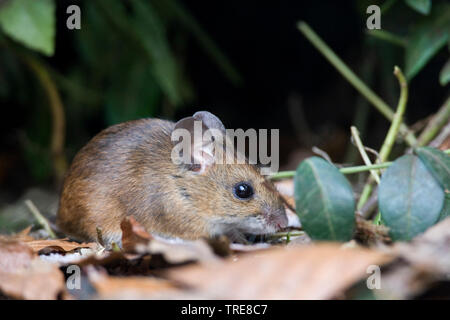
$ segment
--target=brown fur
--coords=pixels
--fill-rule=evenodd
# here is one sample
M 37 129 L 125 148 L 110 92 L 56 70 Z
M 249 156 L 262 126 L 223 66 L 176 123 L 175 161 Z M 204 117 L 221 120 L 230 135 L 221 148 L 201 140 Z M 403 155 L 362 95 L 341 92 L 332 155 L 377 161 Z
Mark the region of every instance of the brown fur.
M 101 132 L 78 152 L 64 181 L 57 221 L 59 227 L 69 235 L 82 240 L 96 240 L 97 235 L 96 228 L 100 227 L 105 241 L 120 241 L 120 223 L 125 216 L 132 216 L 151 233 L 169 237 L 178 237 L 184 239 L 195 239 L 235 231 L 248 232 L 246 227 L 241 228 L 241 222 L 249 217 L 256 216 L 264 218 L 267 223 L 277 227 L 287 222 L 283 206 L 276 192 L 272 190 L 271 183 L 264 178 L 255 167 L 247 164 L 223 165 L 215 164 L 203 174 L 198 174 L 184 166 L 174 164 L 171 160 L 172 143 L 170 137 L 175 124 L 169 121 L 154 119 L 142 119 L 112 126 Z M 254 198 L 244 201 L 235 198 L 232 191 L 233 186 L 240 181 L 252 182 L 255 192 Z M 218 225 L 230 227 L 224 229 Z

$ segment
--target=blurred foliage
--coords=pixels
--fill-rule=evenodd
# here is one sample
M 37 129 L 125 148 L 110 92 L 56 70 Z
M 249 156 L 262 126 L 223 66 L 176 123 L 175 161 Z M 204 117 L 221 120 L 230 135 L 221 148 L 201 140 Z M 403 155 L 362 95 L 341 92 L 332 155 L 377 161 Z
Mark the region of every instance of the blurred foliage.
M 170 118 L 175 110 L 193 101 L 195 94 L 186 69 L 187 62 L 183 51 L 191 38 L 196 40 L 225 76 L 235 85 L 241 84 L 240 75 L 225 56 L 185 8 L 177 0 L 104 0 L 67 2 L 51 0 L 8 0 L 0 3 L 0 45 L 0 71 L 0 98 L 3 105 L 26 105 L 28 112 L 26 128 L 19 134 L 25 159 L 33 176 L 39 181 L 44 181 L 55 173 L 51 147 L 52 135 L 60 134 L 64 136 L 67 132 L 55 132 L 55 111 L 47 106 L 52 103 L 51 97 L 45 95 L 44 87 L 55 88 L 64 102 L 63 110 L 67 123 L 68 143 L 63 151 L 71 156 L 88 137 L 89 132 L 86 128 L 92 119 L 101 119 L 105 126 L 133 119 L 162 115 Z M 81 11 L 81 30 L 69 30 L 64 28 L 69 14 L 56 17 L 58 11 L 66 12 L 66 7 L 72 4 L 80 5 Z M 33 70 L 29 68 L 30 64 L 39 66 L 48 80 L 45 84 Z M 57 19 L 65 24 L 57 30 Z M 61 61 L 67 61 L 63 67 L 56 67 Z M 62 38 L 55 33 L 65 34 Z
M 5 4 L 0 13 L 0 24 L 5 33 L 14 39 L 22 43 L 28 47 L 50 56 L 54 53 L 55 17 L 55 4 L 53 0 L 32 1 L 24 0 L 15 0 Z
M 367 33 L 380 41 L 395 47 L 395 51 L 400 50 L 404 57 L 403 69 L 409 82 L 428 64 L 433 57 L 449 43 L 449 51 L 450 49 L 450 3 L 444 0 L 440 1 L 422 0 L 388 0 L 386 1 L 378 1 L 381 8 L 382 17 L 381 20 L 381 30 L 368 30 Z M 442 85 L 447 85 L 449 76 L 448 73 L 448 67 L 443 66 L 439 80 Z M 365 15 L 365 10 L 369 4 L 373 4 L 373 1 L 365 0 L 357 1 L 360 13 Z M 371 44 L 380 47 L 385 51 L 390 50 L 384 46 L 384 44 L 375 42 Z M 389 66 L 388 70 L 391 70 L 393 64 L 389 58 L 386 62 Z
M 405 0 L 405 3 L 418 12 L 426 15 L 430 13 L 432 2 L 431 0 Z
M 194 40 L 203 50 L 205 55 L 215 63 L 218 69 L 231 83 L 238 85 L 242 83 L 240 75 L 224 54 L 179 0 L 81 0 L 75 1 L 38 0 L 2 0 L 0 4 L 0 102 L 11 109 L 19 106 L 27 112 L 23 125 L 16 134 L 30 172 L 37 181 L 46 181 L 55 174 L 55 153 L 63 152 L 69 159 L 93 133 L 89 129 L 90 125 L 101 123 L 102 127 L 132 119 L 155 116 L 173 117 L 175 111 L 195 101 L 196 93 L 189 75 L 189 57 L 186 52 L 189 41 Z M 396 86 L 392 79 L 392 66 L 401 62 L 410 82 L 422 70 L 439 51 L 446 50 L 445 44 L 449 42 L 450 4 L 444 0 L 354 0 L 363 22 L 367 18 L 366 7 L 371 4 L 379 4 L 382 11 L 382 30 L 370 31 L 362 46 L 364 56 L 376 50 L 380 56 L 381 83 L 395 95 Z M 63 110 L 67 124 L 62 132 L 55 132 L 55 110 L 48 106 L 52 101 L 43 87 L 54 88 L 63 103 Z M 69 30 L 65 27 L 66 7 L 73 4 L 79 5 L 81 9 L 81 30 Z M 445 85 L 450 81 L 450 58 L 435 83 Z M 67 137 L 63 150 L 52 150 L 52 141 L 57 133 Z M 48 81 L 44 83 L 30 67 L 30 61 L 41 68 Z
M 356 71 L 368 85 L 378 90 L 380 94 L 391 107 L 397 104 L 398 88 L 392 73 L 394 66 L 398 64 L 404 72 L 412 89 L 411 95 L 422 96 L 422 101 L 428 101 L 428 93 L 415 91 L 414 78 L 425 69 L 436 55 L 445 56 L 445 51 L 450 52 L 450 3 L 445 0 L 359 0 L 354 2 L 357 11 L 364 22 L 368 15 L 366 11 L 369 5 L 378 5 L 381 10 L 381 30 L 364 30 L 366 35 L 361 46 L 361 55 L 366 58 L 361 62 Z M 369 107 L 367 103 L 359 103 L 352 124 L 358 127 L 364 139 L 366 132 L 369 125 L 368 121 Z M 450 78 L 450 68 L 443 65 L 439 74 L 432 75 L 428 71 L 430 86 L 447 85 Z M 356 160 L 353 146 L 348 145 L 348 153 L 345 160 L 350 162 Z M 416 113 L 420 118 L 426 115 L 420 111 Z M 444 47 L 447 42 L 449 50 Z M 439 66 L 434 65 L 431 70 Z M 446 65 L 450 65 L 450 59 Z
M 412 30 L 407 43 L 405 61 L 406 67 L 405 72 L 408 79 L 413 78 L 429 61 L 435 54 L 445 46 L 449 39 L 450 27 L 450 3 L 446 3 L 439 6 L 434 6 L 433 10 L 430 15 L 419 20 Z

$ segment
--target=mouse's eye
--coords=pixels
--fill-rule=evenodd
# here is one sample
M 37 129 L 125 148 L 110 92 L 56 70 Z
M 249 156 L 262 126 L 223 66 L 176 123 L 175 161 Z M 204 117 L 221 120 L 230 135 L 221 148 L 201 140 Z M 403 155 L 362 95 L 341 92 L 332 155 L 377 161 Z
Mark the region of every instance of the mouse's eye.
M 254 193 L 253 187 L 249 183 L 245 182 L 240 182 L 234 186 L 234 195 L 239 199 L 248 199 L 252 197 Z

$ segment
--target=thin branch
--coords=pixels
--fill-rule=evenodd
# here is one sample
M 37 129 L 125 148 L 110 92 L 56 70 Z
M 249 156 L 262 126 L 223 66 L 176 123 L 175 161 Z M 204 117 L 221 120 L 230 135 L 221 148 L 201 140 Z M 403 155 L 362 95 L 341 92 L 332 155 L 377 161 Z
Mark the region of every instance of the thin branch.
M 437 137 L 430 142 L 429 146 L 433 147 L 438 148 L 443 144 L 448 137 L 450 137 L 450 120 L 441 131 Z
M 371 170 L 382 169 L 384 169 L 388 167 L 393 163 L 391 162 L 384 162 L 386 163 L 381 163 L 377 164 L 356 166 L 340 168 L 339 171 L 343 174 L 352 174 L 364 172 Z M 288 178 L 292 178 L 295 174 L 296 171 L 281 171 L 279 172 L 274 174 L 270 176 L 271 181 L 272 180 L 276 180 Z
M 351 133 L 354 141 L 365 164 L 368 166 L 372 166 L 372 163 L 366 152 L 365 148 L 360 138 L 358 130 L 356 127 L 352 126 L 351 129 Z M 370 172 L 375 181 L 379 184 L 380 182 L 380 178 L 376 170 L 370 170 Z
M 365 165 L 348 167 L 340 168 L 339 171 L 343 174 L 353 174 L 379 169 L 383 169 L 387 168 L 393 164 L 393 162 L 382 162 L 384 163 L 380 163 L 369 165 L 371 166 Z M 291 178 L 295 176 L 296 171 L 292 170 L 293 171 L 281 171 L 270 176 L 269 178 L 272 180 L 276 180 L 288 178 Z M 450 154 L 450 149 L 446 149 L 448 150 L 443 150 L 444 153 L 449 154 Z
M 403 38 L 399 36 L 389 32 L 382 30 L 368 30 L 366 33 L 369 35 L 379 39 L 393 44 L 402 47 L 406 47 L 407 45 L 407 41 Z
M 291 231 L 287 232 L 278 232 L 267 236 L 270 238 L 274 238 L 291 237 L 301 236 L 305 235 L 305 232 L 303 231 Z
M 363 218 L 367 220 L 372 218 L 372 214 L 373 210 L 377 207 L 378 203 L 378 196 L 377 189 L 375 189 L 369 198 L 361 209 L 357 211 Z
M 400 86 L 400 96 L 397 109 L 390 127 L 380 151 L 379 162 L 385 162 L 388 158 L 394 144 L 402 122 L 403 116 L 405 112 L 408 98 L 408 88 L 406 80 L 400 68 L 396 66 L 394 68 L 394 74 L 397 78 Z M 373 188 L 373 179 L 369 177 L 368 181 L 364 187 L 360 198 L 357 205 L 357 209 L 360 210 L 364 205 L 369 198 L 372 192 Z
M 394 113 L 388 105 L 361 80 L 359 78 L 332 50 L 309 26 L 306 22 L 300 21 L 297 26 L 302 33 L 313 45 L 341 74 L 349 82 L 382 114 L 389 120 L 393 121 L 394 117 Z M 400 132 L 402 136 L 404 136 L 406 142 L 411 146 L 416 146 L 416 139 L 414 135 L 405 124 L 400 124 Z
M 46 218 L 42 215 L 34 204 L 31 200 L 25 200 L 25 204 L 33 215 L 39 224 L 44 228 L 51 238 L 55 239 L 57 237 L 51 228 L 49 223 Z
M 312 148 L 312 152 L 320 156 L 332 164 L 333 164 L 333 162 L 331 158 L 325 151 L 321 149 L 316 146 L 313 146 Z
M 446 124 L 450 118 L 450 98 L 449 96 L 437 113 L 433 117 L 421 134 L 418 139 L 418 146 L 424 146 L 434 139 L 435 137 Z
M 401 91 L 397 109 L 387 135 L 383 144 L 380 151 L 380 156 L 379 161 L 383 162 L 387 160 L 391 151 L 400 128 L 402 122 L 403 116 L 405 112 L 408 99 L 408 88 L 406 80 L 402 72 L 399 67 L 395 66 L 394 69 L 394 74 L 398 79 Z

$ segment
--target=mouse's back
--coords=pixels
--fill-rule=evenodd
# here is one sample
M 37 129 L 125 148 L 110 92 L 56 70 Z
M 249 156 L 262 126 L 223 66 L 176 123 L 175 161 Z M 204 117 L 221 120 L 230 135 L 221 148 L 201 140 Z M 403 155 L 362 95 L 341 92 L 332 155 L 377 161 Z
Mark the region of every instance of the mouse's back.
M 170 154 L 172 147 L 170 136 L 174 126 L 173 122 L 156 119 L 142 119 L 118 124 L 105 129 L 88 142 L 76 155 L 64 180 L 60 201 L 57 222 L 62 231 L 75 238 L 93 241 L 97 233 L 96 227 L 101 229 L 105 241 L 120 241 L 120 222 L 126 215 L 135 214 L 144 209 L 138 207 L 143 198 L 152 205 L 152 210 L 157 210 L 159 199 L 157 190 L 150 192 L 142 188 L 157 188 L 162 184 L 161 178 L 170 171 Z M 151 186 L 141 180 L 146 176 L 152 176 Z M 136 212 L 129 206 L 134 203 Z

